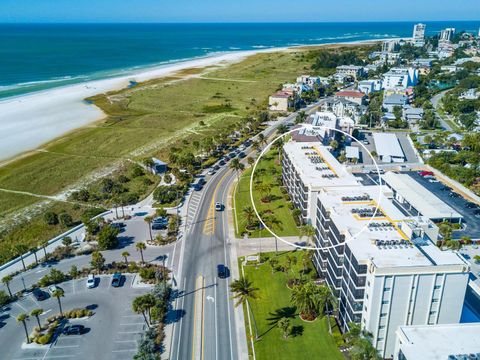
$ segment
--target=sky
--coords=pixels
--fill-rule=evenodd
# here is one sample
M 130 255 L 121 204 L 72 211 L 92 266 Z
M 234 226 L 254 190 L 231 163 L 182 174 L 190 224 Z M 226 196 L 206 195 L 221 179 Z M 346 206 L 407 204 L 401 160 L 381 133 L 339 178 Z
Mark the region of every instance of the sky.
M 480 0 L 294 0 L 141 0 L 0 0 L 0 22 L 45 22 L 49 23 L 56 22 L 292 22 L 355 21 L 419 21 L 452 20 L 480 20 Z

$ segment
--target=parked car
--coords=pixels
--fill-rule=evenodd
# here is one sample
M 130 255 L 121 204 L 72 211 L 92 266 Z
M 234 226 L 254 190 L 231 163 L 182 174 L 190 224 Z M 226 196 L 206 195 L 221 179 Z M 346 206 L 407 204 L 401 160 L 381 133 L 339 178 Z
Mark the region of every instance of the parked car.
M 366 139 L 365 139 L 362 141 L 364 145 L 368 145 L 371 143 Z
M 246 155 L 243 151 L 238 154 L 239 158 L 245 158 L 246 156 Z
M 113 274 L 111 284 L 114 287 L 119 287 L 121 286 L 122 278 L 122 274 L 118 272 L 117 272 Z
M 217 267 L 217 273 L 218 277 L 224 279 L 222 278 L 227 278 L 229 275 L 229 268 L 222 264 L 218 264 Z
M 44 291 L 39 288 L 34 288 L 32 292 L 32 294 L 37 301 L 42 301 L 48 298 L 48 294 Z
M 215 165 L 214 168 L 215 171 L 217 171 L 221 168 L 220 167 L 219 165 Z
M 466 204 L 466 208 L 475 209 L 480 207 L 476 204 L 471 202 L 469 202 Z
M 152 225 L 151 225 L 153 230 L 160 230 L 165 229 L 168 225 L 168 218 L 164 217 L 157 217 L 152 221 Z
M 207 173 L 209 175 L 214 175 L 216 171 L 215 170 L 214 168 L 210 168 Z
M 57 291 L 62 289 L 56 285 L 50 285 L 48 288 L 49 293 L 52 295 Z
M 459 194 L 454 192 L 450 192 L 449 195 L 451 197 L 452 197 L 456 198 L 460 196 Z
M 222 204 L 218 202 L 216 202 L 215 205 L 215 210 L 218 211 L 222 211 L 223 209 L 223 204 Z
M 94 275 L 93 274 L 89 274 L 87 278 L 86 285 L 87 288 L 94 288 L 96 284 L 96 279 Z
M 82 325 L 77 324 L 73 325 L 69 325 L 65 326 L 62 332 L 65 335 L 80 335 L 84 333 L 85 329 L 86 328 Z
M 126 227 L 126 223 L 125 225 L 123 222 L 115 222 L 110 224 L 111 226 L 120 230 L 125 227 Z
M 440 181 L 434 178 L 430 178 L 428 181 L 431 183 L 437 183 Z

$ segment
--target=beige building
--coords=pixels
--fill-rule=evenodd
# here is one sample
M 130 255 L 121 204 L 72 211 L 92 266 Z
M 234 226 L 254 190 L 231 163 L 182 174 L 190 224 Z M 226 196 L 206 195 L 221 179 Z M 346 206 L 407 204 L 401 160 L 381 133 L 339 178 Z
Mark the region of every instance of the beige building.
M 282 90 L 274 94 L 269 97 L 269 110 L 274 111 L 281 111 L 285 112 L 289 110 L 294 104 L 294 94 L 292 91 L 288 91 Z

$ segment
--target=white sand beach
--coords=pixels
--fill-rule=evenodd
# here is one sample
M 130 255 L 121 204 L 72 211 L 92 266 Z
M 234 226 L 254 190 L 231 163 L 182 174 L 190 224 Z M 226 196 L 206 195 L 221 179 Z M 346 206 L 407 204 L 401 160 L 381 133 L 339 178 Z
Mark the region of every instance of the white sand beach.
M 8 159 L 20 154 L 37 148 L 43 144 L 75 129 L 89 124 L 104 117 L 103 112 L 95 106 L 87 103 L 84 99 L 97 94 L 127 87 L 131 81 L 140 82 L 169 75 L 183 69 L 189 68 L 210 66 L 221 63 L 230 63 L 238 61 L 259 51 L 243 51 L 217 55 L 151 68 L 131 75 L 61 87 L 16 97 L 0 100 L 0 161 Z
M 293 47 L 284 47 L 252 50 L 224 53 L 161 66 L 142 70 L 137 73 L 130 75 L 60 87 L 25 95 L 0 100 L 0 162 L 35 149 L 48 142 L 70 131 L 81 127 L 98 120 L 106 116 L 99 108 L 84 101 L 84 99 L 97 94 L 128 87 L 130 81 L 141 82 L 156 78 L 160 78 L 187 68 L 202 67 L 210 66 L 221 63 L 231 63 L 240 61 L 248 56 L 263 52 L 271 52 L 284 51 Z M 341 45 L 381 41 L 385 39 L 376 39 L 355 42 L 339 43 Z M 334 45 L 330 44 L 308 45 L 311 46 L 319 46 Z

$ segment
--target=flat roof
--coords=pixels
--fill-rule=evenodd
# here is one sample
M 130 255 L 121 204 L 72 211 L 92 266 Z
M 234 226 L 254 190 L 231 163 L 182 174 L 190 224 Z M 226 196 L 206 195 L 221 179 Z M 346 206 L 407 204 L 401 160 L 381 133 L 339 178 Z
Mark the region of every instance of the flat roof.
M 409 175 L 391 172 L 388 172 L 383 176 L 383 180 L 419 212 L 424 216 L 430 219 L 455 219 L 462 218 L 462 215 L 460 214 L 428 190 Z
M 284 146 L 284 150 L 305 185 L 310 187 L 312 191 L 317 191 L 325 187 L 340 186 L 357 186 L 358 182 L 355 177 L 347 171 L 346 167 L 339 162 L 321 142 L 301 142 L 289 141 Z
M 395 134 L 391 133 L 373 133 L 373 137 L 377 154 L 383 157 L 388 156 L 398 158 L 405 158 L 405 156 L 397 138 Z
M 345 235 L 345 239 L 349 241 L 348 246 L 360 264 L 367 264 L 371 261 L 377 268 L 419 267 L 443 265 L 466 265 L 453 251 L 441 251 L 430 241 L 410 238 L 411 229 L 425 224 L 426 219 L 409 217 L 400 212 L 389 198 L 392 194 L 390 189 L 385 186 L 360 186 L 345 188 L 340 187 L 325 189 L 318 194 L 318 199 L 330 214 L 331 219 L 341 234 Z M 360 209 L 375 209 L 380 194 L 379 211 L 372 220 L 370 225 L 365 228 L 372 216 L 361 217 L 357 215 Z M 416 242 L 421 242 L 422 246 L 414 246 Z M 430 221 L 430 226 L 434 226 Z
M 358 147 L 350 146 L 346 146 L 345 149 L 345 153 L 346 157 L 350 159 L 351 158 L 359 158 L 359 149 Z
M 465 323 L 463 324 L 427 325 L 401 326 L 397 329 L 397 334 L 402 344 L 401 349 L 405 357 L 409 360 L 436 360 L 440 359 L 449 360 L 449 355 L 467 355 L 471 353 L 480 354 L 480 323 Z

